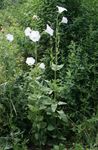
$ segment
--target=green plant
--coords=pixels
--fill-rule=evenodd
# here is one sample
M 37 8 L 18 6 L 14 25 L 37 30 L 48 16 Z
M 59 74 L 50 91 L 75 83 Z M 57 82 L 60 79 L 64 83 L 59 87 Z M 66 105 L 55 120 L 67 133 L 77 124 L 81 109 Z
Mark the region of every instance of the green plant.
M 37 0 L 33 0 L 22 1 L 18 0 L 12 1 L 1 0 L 0 3 L 0 20 L 1 21 L 0 26 L 0 149 L 8 149 L 12 148 L 15 150 L 22 150 L 33 147 L 33 149 L 43 149 L 63 150 L 67 149 L 74 150 L 72 149 L 80 150 L 84 149 L 97 150 L 98 141 L 97 138 L 98 130 L 97 123 L 98 125 L 97 113 L 98 109 L 97 94 L 98 88 L 97 71 L 98 63 L 97 65 L 98 43 L 98 29 L 97 31 L 98 23 L 98 4 L 97 0 L 94 1 L 90 0 L 60 0 L 47 0 L 43 1 Z M 25 37 L 24 30 L 29 26 L 34 30 L 38 29 L 42 33 L 40 40 L 37 44 Z M 48 23 L 52 30 L 54 29 L 53 36 L 48 35 L 43 31 Z M 36 59 L 36 63 L 31 66 L 27 66 L 26 61 L 27 57 L 33 57 Z M 69 10 L 58 15 L 56 5 L 67 8 Z M 6 40 L 6 36 L 8 33 L 13 34 L 14 40 L 12 43 Z M 68 24 L 60 24 L 62 16 L 68 17 Z M 34 19 L 34 15 L 38 15 L 38 19 Z M 39 68 L 41 64 L 43 68 Z M 43 61 L 45 66 L 43 66 Z
M 54 145 L 52 149 L 50 150 L 67 150 L 63 144 L 58 144 L 60 145 Z

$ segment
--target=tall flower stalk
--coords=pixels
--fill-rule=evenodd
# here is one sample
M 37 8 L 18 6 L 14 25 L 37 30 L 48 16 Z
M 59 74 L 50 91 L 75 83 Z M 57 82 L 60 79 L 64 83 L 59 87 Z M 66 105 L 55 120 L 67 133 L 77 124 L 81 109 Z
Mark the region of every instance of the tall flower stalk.
M 57 76 L 57 71 L 61 69 L 63 66 L 63 64 L 59 65 L 58 66 L 58 62 L 59 48 L 60 39 L 59 28 L 60 24 L 63 23 L 67 24 L 68 20 L 66 17 L 63 17 L 61 22 L 59 22 L 59 16 L 63 11 L 67 11 L 67 9 L 62 7 L 57 6 L 58 10 L 58 13 L 56 21 L 56 28 L 55 41 L 55 64 L 52 64 L 52 70 L 54 70 L 54 78 L 56 82 Z
M 58 17 L 59 19 L 59 14 L 57 15 L 56 24 L 56 30 L 55 43 L 55 63 L 56 67 L 54 71 L 54 78 L 56 81 L 57 77 L 57 69 L 58 61 L 59 47 L 60 38 L 59 33 L 59 24 Z

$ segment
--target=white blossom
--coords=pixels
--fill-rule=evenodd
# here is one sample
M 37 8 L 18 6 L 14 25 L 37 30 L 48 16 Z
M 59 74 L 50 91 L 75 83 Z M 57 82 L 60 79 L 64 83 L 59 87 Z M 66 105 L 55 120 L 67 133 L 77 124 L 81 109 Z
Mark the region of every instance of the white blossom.
M 6 37 L 9 42 L 12 42 L 14 40 L 14 36 L 11 34 L 7 34 Z
M 47 33 L 51 36 L 53 36 L 54 31 L 47 23 L 47 27 L 45 31 Z
M 30 27 L 27 27 L 25 30 L 25 36 L 30 36 L 31 32 L 32 31 Z
M 67 11 L 67 9 L 63 7 L 57 6 L 59 14 L 60 13 L 64 12 L 62 11 Z
M 33 15 L 32 19 L 35 20 L 39 20 L 39 17 L 37 15 Z
M 65 17 L 63 17 L 61 23 L 63 23 L 67 24 L 68 23 L 68 19 Z
M 45 64 L 43 63 L 42 62 L 39 66 L 39 68 L 44 69 L 45 69 Z
M 30 39 L 34 42 L 35 42 L 39 41 L 41 36 L 40 35 L 39 31 L 36 31 L 32 30 L 29 36 Z
M 30 66 L 34 65 L 35 61 L 36 60 L 32 57 L 28 57 L 26 60 L 26 64 L 28 64 Z

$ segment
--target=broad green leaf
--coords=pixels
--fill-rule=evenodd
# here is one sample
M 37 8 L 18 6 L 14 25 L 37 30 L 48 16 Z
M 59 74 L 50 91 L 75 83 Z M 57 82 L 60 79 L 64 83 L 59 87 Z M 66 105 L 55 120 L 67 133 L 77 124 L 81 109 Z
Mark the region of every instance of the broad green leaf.
M 53 131 L 55 129 L 50 123 L 47 128 L 48 131 Z
M 57 111 L 59 115 L 59 118 L 65 122 L 67 122 L 67 120 L 68 120 L 66 115 L 63 110 L 59 110 L 61 111 Z
M 12 146 L 10 145 L 6 145 L 6 148 L 5 146 L 4 150 L 8 150 L 12 149 Z
M 57 104 L 52 104 L 51 107 L 52 111 L 55 112 L 57 108 Z
M 38 108 L 33 106 L 29 104 L 28 106 L 31 112 L 37 112 L 38 110 Z
M 54 72 L 55 71 L 59 70 L 63 68 L 64 64 L 59 65 L 55 65 L 57 64 L 52 63 L 51 68 Z

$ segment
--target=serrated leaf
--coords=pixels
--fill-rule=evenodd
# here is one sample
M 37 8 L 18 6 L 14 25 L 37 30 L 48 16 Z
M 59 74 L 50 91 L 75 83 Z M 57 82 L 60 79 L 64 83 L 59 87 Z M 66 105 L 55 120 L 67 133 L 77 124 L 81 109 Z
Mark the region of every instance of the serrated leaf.
M 53 63 L 52 62 L 51 68 L 53 71 L 57 71 L 63 68 L 64 64 L 58 65 L 57 65 Z

